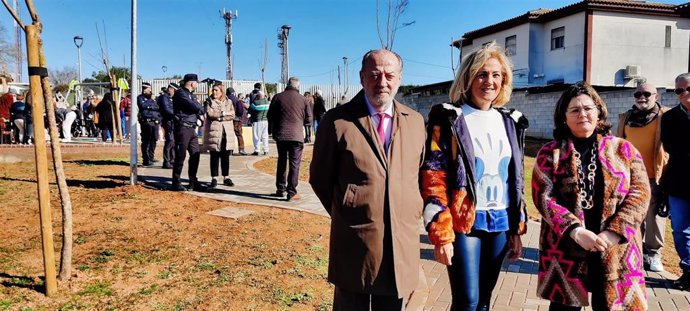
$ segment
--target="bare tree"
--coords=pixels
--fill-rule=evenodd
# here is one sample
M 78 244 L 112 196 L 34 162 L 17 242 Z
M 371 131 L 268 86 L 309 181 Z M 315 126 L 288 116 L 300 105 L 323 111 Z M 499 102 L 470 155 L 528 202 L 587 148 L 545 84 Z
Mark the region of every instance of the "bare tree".
M 78 70 L 73 66 L 65 66 L 61 69 L 49 69 L 49 76 L 52 82 L 56 85 L 66 85 L 70 83 L 70 81 L 78 79 Z
M 383 49 L 393 50 L 393 47 L 397 30 L 411 25 L 415 23 L 415 21 L 408 22 L 404 22 L 399 27 L 400 18 L 406 10 L 410 0 L 388 0 L 388 5 L 386 19 L 385 40 L 384 42 L 384 37 L 381 32 L 381 27 L 380 16 L 381 16 L 379 0 L 376 0 L 376 19 L 377 33 Z
M 0 24 L 0 72 L 9 73 L 9 69 L 10 65 L 14 62 L 16 56 L 17 50 L 16 52 L 16 47 L 9 43 L 5 37 L 7 33 L 4 26 Z

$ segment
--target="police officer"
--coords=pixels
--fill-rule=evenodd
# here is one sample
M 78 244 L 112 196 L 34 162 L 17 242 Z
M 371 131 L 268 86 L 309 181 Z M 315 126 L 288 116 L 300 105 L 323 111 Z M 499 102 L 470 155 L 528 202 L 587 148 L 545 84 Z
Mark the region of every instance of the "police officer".
M 174 114 L 172 100 L 174 94 L 177 89 L 179 89 L 179 85 L 175 83 L 170 83 L 167 87 L 166 91 L 157 98 L 157 103 L 161 109 L 162 119 L 162 124 L 165 134 L 165 139 L 163 155 L 163 163 L 162 167 L 165 169 L 169 169 L 173 168 L 174 158 L 174 134 L 173 130 L 174 126 L 173 122 L 174 118 Z
M 204 112 L 203 106 L 196 99 L 193 93 L 198 85 L 198 78 L 196 74 L 186 74 L 182 80 L 183 86 L 174 93 L 173 99 L 175 143 L 175 156 L 172 179 L 172 190 L 177 191 L 186 191 L 187 189 L 181 185 L 180 178 L 186 156 L 187 151 L 190 155 L 188 166 L 188 173 L 190 184 L 190 190 L 199 191 L 204 191 L 207 189 L 197 181 L 196 176 L 199 164 L 200 154 L 198 138 L 196 132 L 196 127 L 201 125 L 202 116 Z
M 159 126 L 162 120 L 162 118 L 159 105 L 152 99 L 152 89 L 150 84 L 145 81 L 142 85 L 142 93 L 137 98 L 137 104 L 140 112 L 139 116 L 141 127 L 141 138 L 142 140 L 141 149 L 144 166 L 152 166 L 155 162 L 154 157 L 156 145 L 158 138 Z

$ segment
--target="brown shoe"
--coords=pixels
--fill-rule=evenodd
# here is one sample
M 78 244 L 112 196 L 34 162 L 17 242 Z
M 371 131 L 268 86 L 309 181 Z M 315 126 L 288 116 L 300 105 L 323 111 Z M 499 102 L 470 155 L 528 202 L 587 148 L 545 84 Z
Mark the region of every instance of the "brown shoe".
M 287 199 L 288 203 L 290 201 L 296 200 L 300 200 L 301 198 L 302 197 L 298 194 L 288 194 Z

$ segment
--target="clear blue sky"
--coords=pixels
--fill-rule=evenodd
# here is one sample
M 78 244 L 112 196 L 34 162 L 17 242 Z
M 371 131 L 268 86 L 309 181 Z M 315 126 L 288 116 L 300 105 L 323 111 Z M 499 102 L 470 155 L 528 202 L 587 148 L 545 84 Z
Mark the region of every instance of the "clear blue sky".
M 376 32 L 376 0 L 239 0 L 233 1 L 199 0 L 138 0 L 138 70 L 143 79 L 163 77 L 162 66 L 167 66 L 167 75 L 201 71 L 201 78 L 225 79 L 226 53 L 224 40 L 225 24 L 218 11 L 223 8 L 239 10 L 239 18 L 233 21 L 233 43 L 234 75 L 236 79 L 259 80 L 264 41 L 268 39 L 269 57 L 266 79 L 271 82 L 279 81 L 281 65 L 277 37 L 279 26 L 286 24 L 293 26 L 289 38 L 290 74 L 301 78 L 304 83 L 338 83 L 337 65 L 343 66 L 343 56 L 349 58 L 349 78 L 351 84 L 358 84 L 358 73 L 362 56 L 368 49 L 381 47 Z M 423 85 L 452 79 L 449 43 L 466 32 L 505 20 L 539 8 L 558 8 L 578 1 L 546 0 L 410 0 L 410 5 L 400 21 L 415 23 L 398 31 L 393 49 L 401 55 L 405 62 L 403 84 Z M 82 76 L 89 77 L 93 71 L 102 70 L 96 24 L 106 35 L 108 55 L 112 65 L 130 67 L 130 0 L 34 0 L 44 26 L 43 37 L 49 68 L 77 67 L 77 51 L 72 39 L 76 34 L 84 37 L 82 52 Z M 14 42 L 11 18 L 3 7 L 0 14 L 0 22 L 6 27 L 5 40 Z M 23 22 L 31 21 L 23 6 Z M 665 2 L 677 4 L 686 0 Z M 386 5 L 388 0 L 381 0 L 381 5 Z

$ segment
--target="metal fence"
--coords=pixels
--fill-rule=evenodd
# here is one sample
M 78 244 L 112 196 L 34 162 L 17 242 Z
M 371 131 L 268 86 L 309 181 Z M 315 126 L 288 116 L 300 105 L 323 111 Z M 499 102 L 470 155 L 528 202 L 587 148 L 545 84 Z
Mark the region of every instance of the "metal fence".
M 362 89 L 361 85 L 351 85 L 347 86 L 330 84 L 301 84 L 299 89 L 301 93 L 308 92 L 315 94 L 316 90 L 321 90 L 325 102 L 326 110 L 330 109 L 336 106 L 337 103 L 341 101 L 341 97 L 345 96 L 344 102 L 348 102 Z M 279 83 L 277 87 L 278 91 L 279 92 L 283 91 L 285 87 L 283 83 Z
M 327 109 L 331 109 L 340 101 L 342 96 L 345 95 L 345 103 L 353 97 L 362 89 L 361 85 L 351 85 L 347 86 L 328 84 L 300 84 L 300 93 L 309 92 L 313 94 L 318 90 L 321 90 Z M 233 87 L 238 95 L 240 93 L 249 94 L 254 88 L 254 84 L 262 81 L 250 80 L 220 80 L 223 84 L 225 88 L 229 87 Z M 179 80 L 169 80 L 155 79 L 153 80 L 146 80 L 140 81 L 150 83 L 155 93 L 172 82 L 179 83 Z M 197 99 L 202 103 L 208 96 L 208 84 L 200 82 L 196 91 Z M 285 89 L 285 85 L 281 83 L 277 83 L 277 92 L 281 92 Z M 141 83 L 138 88 L 141 90 Z

